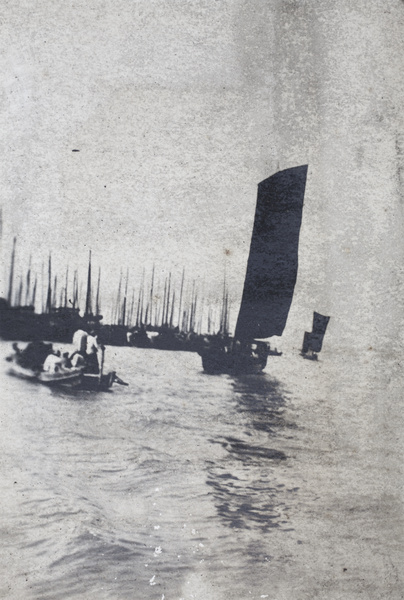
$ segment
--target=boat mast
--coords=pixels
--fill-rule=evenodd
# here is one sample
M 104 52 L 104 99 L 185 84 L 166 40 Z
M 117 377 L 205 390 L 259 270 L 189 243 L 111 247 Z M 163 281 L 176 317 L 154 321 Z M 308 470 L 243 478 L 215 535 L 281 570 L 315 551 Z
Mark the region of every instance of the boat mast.
M 69 270 L 69 266 L 67 266 L 66 271 L 66 276 L 64 292 L 64 308 L 67 308 L 68 300 L 68 282 Z
M 205 299 L 203 295 L 202 296 L 202 297 L 200 309 L 200 316 L 198 324 L 198 333 L 200 334 L 202 333 L 203 315 L 205 307 Z
M 42 260 L 41 267 L 41 313 L 45 313 L 46 307 L 45 308 L 44 295 L 44 263 Z
M 126 316 L 126 315 L 127 293 L 128 289 L 129 269 L 127 269 L 126 280 L 124 296 L 123 302 L 122 313 L 122 325 L 125 326 Z
M 91 279 L 91 251 L 90 249 L 89 254 L 88 274 L 87 281 L 86 304 L 85 307 L 85 316 L 88 316 L 92 314 L 92 300 Z
M 114 309 L 114 324 L 120 324 L 120 304 L 121 296 L 122 276 L 122 269 L 120 272 L 120 276 L 118 289 L 117 296 Z
M 13 281 L 14 275 L 15 254 L 16 248 L 16 243 L 17 239 L 15 236 L 13 239 L 13 246 L 11 258 L 10 272 L 9 279 L 8 297 L 7 298 L 9 306 L 13 305 L 12 304 Z
M 140 327 L 143 327 L 144 323 L 143 324 L 144 302 L 144 294 L 145 274 L 145 270 L 143 267 L 141 286 L 139 300 L 139 323 Z
M 35 275 L 35 279 L 33 289 L 31 302 L 31 306 L 33 306 L 35 311 L 36 292 L 37 288 L 37 278 Z
M 138 299 L 137 305 L 136 324 L 137 329 L 140 325 L 140 312 L 141 294 L 141 288 L 139 288 Z
M 163 303 L 162 310 L 161 323 L 161 327 L 165 326 L 164 325 L 164 322 L 166 309 L 166 305 L 167 287 L 167 278 L 166 276 L 164 286 Z
M 74 272 L 73 287 L 73 309 L 75 310 L 78 303 L 78 277 L 77 268 Z
M 229 293 L 227 289 L 226 293 L 225 310 L 224 330 L 224 334 L 226 335 L 229 335 Z
M 168 326 L 169 324 L 169 314 L 170 304 L 171 284 L 171 273 L 170 271 L 168 281 L 167 296 L 166 309 L 165 318 L 164 320 L 166 325 Z
M 171 307 L 170 324 L 170 328 L 173 328 L 174 313 L 175 305 L 175 290 L 173 290 L 172 303 Z
M 54 282 L 53 296 L 52 303 L 52 309 L 54 309 L 56 308 L 57 300 L 57 275 L 55 275 Z
M 152 324 L 153 312 L 153 302 L 154 288 L 155 268 L 155 264 L 153 264 L 152 274 L 150 290 L 150 295 L 147 313 L 150 313 L 150 325 Z M 146 320 L 147 322 L 147 317 Z
M 140 326 L 143 327 L 144 327 L 145 323 L 144 322 L 144 288 L 142 285 L 141 294 L 140 313 Z
M 16 303 L 18 307 L 20 307 L 22 302 L 23 280 L 20 280 L 19 288 L 17 297 L 17 301 Z
M 129 316 L 128 323 L 129 326 L 132 326 L 133 322 L 134 303 L 135 299 L 135 292 L 133 287 L 132 292 L 131 303 Z
M 202 332 L 203 321 L 204 317 L 205 307 L 205 279 L 203 279 L 202 284 L 201 297 L 200 312 L 200 316 L 198 324 L 198 333 L 201 334 Z
M 100 304 L 100 289 L 101 271 L 101 267 L 99 267 L 97 284 L 96 301 L 96 315 L 99 316 L 101 311 Z
M 61 308 L 63 307 L 64 299 L 66 292 L 64 287 L 61 287 L 59 298 L 59 307 Z
M 192 331 L 195 332 L 196 332 L 196 318 L 198 299 L 198 291 L 196 291 L 195 296 L 193 310 L 193 318 Z
M 180 331 L 181 329 L 181 318 L 182 304 L 183 296 L 184 282 L 185 272 L 185 268 L 183 268 L 181 283 L 180 292 L 179 304 L 178 317 L 178 327 Z
M 211 332 L 211 317 L 212 311 L 211 313 L 211 308 L 209 305 L 208 312 L 207 322 L 208 334 L 212 333 Z
M 196 293 L 195 289 L 196 283 L 194 279 L 193 283 L 191 299 L 191 305 L 189 317 L 189 331 L 192 332 L 194 331 L 195 311 L 196 305 Z
M 52 271 L 51 266 L 51 253 L 49 253 L 48 266 L 48 289 L 47 293 L 46 310 L 47 313 L 51 313 L 52 301 L 52 290 L 51 275 Z
M 78 282 L 77 293 L 77 303 L 79 303 L 79 301 L 83 296 L 83 284 L 81 281 L 80 284 Z
M 226 333 L 227 313 L 227 295 L 226 274 L 226 270 L 225 272 L 223 285 L 222 306 L 220 320 L 220 326 L 219 333 L 223 334 L 224 336 L 227 332 Z
M 25 305 L 28 306 L 29 304 L 30 294 L 30 290 L 31 270 L 31 256 L 30 254 L 29 260 L 29 264 L 27 273 L 26 278 L 26 288 L 25 301 Z

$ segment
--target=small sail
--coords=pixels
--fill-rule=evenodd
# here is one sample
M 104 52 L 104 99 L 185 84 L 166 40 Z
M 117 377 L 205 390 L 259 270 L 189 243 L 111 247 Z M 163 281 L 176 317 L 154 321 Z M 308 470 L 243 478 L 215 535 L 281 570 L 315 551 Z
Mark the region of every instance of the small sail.
M 307 164 L 278 172 L 259 184 L 254 225 L 243 293 L 235 334 L 236 339 L 266 338 L 283 333 L 293 296 L 297 276 L 298 262 L 298 247 L 307 174 Z
M 321 315 L 320 313 L 314 312 L 313 315 L 313 320 L 312 333 L 305 332 L 304 337 L 302 349 L 302 353 L 305 354 L 311 351 L 317 353 L 321 351 L 324 337 L 328 324 L 330 317 Z

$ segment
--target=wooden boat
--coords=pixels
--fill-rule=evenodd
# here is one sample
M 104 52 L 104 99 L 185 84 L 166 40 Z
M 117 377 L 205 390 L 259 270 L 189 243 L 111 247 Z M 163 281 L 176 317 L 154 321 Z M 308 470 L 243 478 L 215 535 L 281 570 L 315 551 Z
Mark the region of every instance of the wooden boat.
M 118 377 L 115 371 L 111 371 L 105 374 L 103 372 L 104 352 L 102 358 L 101 370 L 99 374 L 86 373 L 86 366 L 69 367 L 61 365 L 56 365 L 54 369 L 48 370 L 42 370 L 43 358 L 46 354 L 46 348 L 50 346 L 37 341 L 35 351 L 39 352 L 38 359 L 35 363 L 30 356 L 24 356 L 24 351 L 20 351 L 15 344 L 14 347 L 15 352 L 6 358 L 8 364 L 7 373 L 12 376 L 22 379 L 50 386 L 74 388 L 96 391 L 105 391 L 111 388 L 114 383 L 127 386 L 127 384 Z
M 223 373 L 234 374 L 248 374 L 261 373 L 266 366 L 268 353 L 267 345 L 263 342 L 247 343 L 242 346 L 231 338 L 228 343 L 220 344 L 220 342 L 199 351 L 202 361 L 204 371 L 209 374 L 219 374 Z
M 58 373 L 37 372 L 23 367 L 12 361 L 7 370 L 8 374 L 19 378 L 53 387 L 64 387 L 82 389 L 94 391 L 105 391 L 110 389 L 115 382 L 121 385 L 127 385 L 118 377 L 114 371 L 111 371 L 106 374 L 97 375 L 84 373 L 82 368 L 75 368 L 67 369 Z
M 298 260 L 298 248 L 307 173 L 307 165 L 281 171 L 261 182 L 258 186 L 256 210 L 243 293 L 234 339 L 224 340 L 210 340 L 209 344 L 200 350 L 204 370 L 209 373 L 228 373 L 232 374 L 257 373 L 265 368 L 270 347 L 260 340 L 282 335 L 287 319 L 293 296 L 297 276 Z

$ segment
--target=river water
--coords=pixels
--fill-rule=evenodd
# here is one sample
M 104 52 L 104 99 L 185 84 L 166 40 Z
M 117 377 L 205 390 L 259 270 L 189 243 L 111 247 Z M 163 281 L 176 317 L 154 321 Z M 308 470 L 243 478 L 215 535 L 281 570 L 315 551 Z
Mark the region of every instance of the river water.
M 344 358 L 311 362 L 294 355 L 270 358 L 266 375 L 238 377 L 204 375 L 197 354 L 108 347 L 106 368 L 114 368 L 130 385 L 102 393 L 62 391 L 12 378 L 1 372 L 0 510 L 1 527 L 0 598 L 56 600 L 68 599 L 199 600 L 244 599 L 297 600 L 309 598 L 354 600 L 358 598 L 403 598 L 403 416 L 398 400 L 399 366 L 392 360 L 382 378 L 377 357 L 350 366 Z M 7 354 L 10 344 L 0 343 L 1 359 Z

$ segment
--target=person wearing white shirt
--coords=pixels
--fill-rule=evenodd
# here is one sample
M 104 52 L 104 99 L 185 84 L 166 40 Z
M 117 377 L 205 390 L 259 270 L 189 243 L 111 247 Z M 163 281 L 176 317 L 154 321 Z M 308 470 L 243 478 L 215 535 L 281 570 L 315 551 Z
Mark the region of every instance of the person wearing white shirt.
M 88 335 L 86 331 L 82 329 L 79 329 L 74 333 L 72 342 L 76 352 L 78 352 L 84 356 L 86 352 L 87 343 L 87 339 Z
M 87 337 L 86 354 L 86 360 L 87 366 L 86 370 L 88 373 L 99 374 L 99 364 L 97 354 L 99 349 L 102 349 L 102 347 L 99 343 L 96 335 L 93 330 Z
M 56 354 L 51 353 L 47 357 L 43 365 L 43 371 L 50 373 L 55 373 L 59 371 L 62 367 L 62 364 L 61 357 Z

